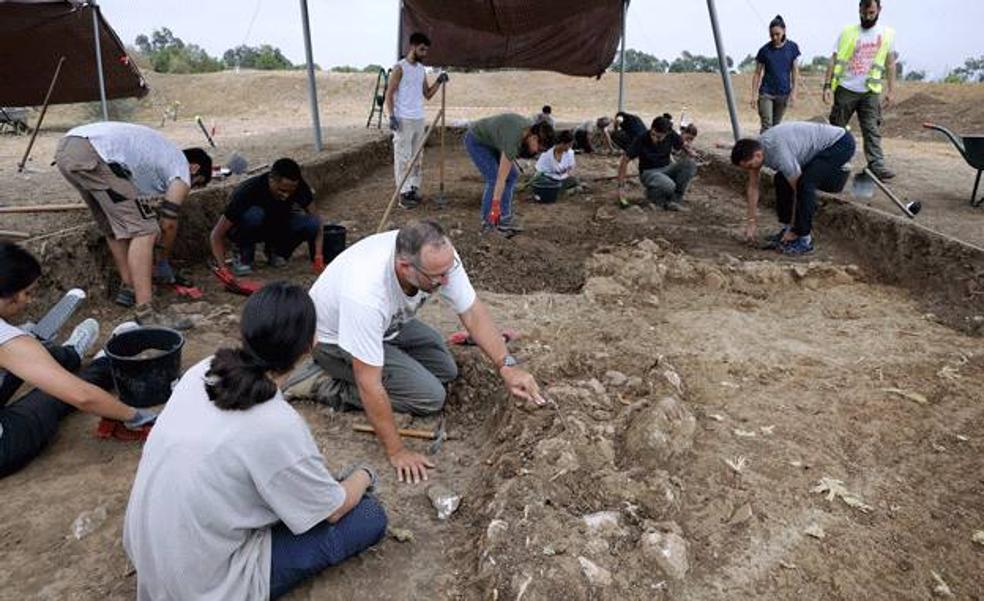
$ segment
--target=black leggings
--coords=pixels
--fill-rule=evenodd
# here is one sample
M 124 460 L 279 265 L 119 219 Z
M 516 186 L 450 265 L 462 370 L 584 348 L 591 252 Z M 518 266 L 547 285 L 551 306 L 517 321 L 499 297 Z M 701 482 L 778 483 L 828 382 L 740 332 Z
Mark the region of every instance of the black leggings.
M 0 388 L 0 425 L 2 429 L 0 436 L 0 478 L 14 473 L 39 455 L 56 434 L 61 418 L 74 411 L 73 407 L 37 389 L 32 390 L 11 404 L 5 405 L 23 383 L 19 378 L 7 373 Z M 81 379 L 107 390 L 113 387 L 108 358 L 104 357 L 93 362 L 78 374 Z M 48 348 L 52 357 L 66 370 L 74 373 L 78 371 L 81 361 L 75 350 L 66 346 Z

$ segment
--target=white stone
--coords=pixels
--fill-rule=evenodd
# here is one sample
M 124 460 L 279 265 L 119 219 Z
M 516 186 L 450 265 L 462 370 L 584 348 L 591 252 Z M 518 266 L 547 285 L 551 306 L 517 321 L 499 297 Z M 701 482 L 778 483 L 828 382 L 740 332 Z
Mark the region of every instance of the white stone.
M 610 571 L 598 565 L 582 556 L 578 556 L 578 560 L 581 566 L 582 572 L 590 584 L 594 586 L 605 587 L 612 585 L 612 577 Z

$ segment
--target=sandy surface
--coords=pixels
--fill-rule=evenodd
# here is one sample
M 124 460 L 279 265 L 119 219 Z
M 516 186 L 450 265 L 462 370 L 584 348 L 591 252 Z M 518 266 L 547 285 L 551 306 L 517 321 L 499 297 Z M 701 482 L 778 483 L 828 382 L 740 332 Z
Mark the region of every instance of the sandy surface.
M 744 246 L 737 233 L 743 214 L 735 192 L 702 173 L 692 191 L 687 214 L 614 209 L 609 182 L 593 180 L 613 174 L 615 158 L 581 158 L 581 171 L 592 191 L 548 207 L 518 200 L 517 210 L 528 231 L 510 240 L 477 234 L 480 180 L 460 154 L 448 162 L 447 209 L 435 209 L 436 183 L 429 170 L 421 209 L 394 213 L 393 224 L 424 215 L 440 218 L 449 228 L 474 283 L 500 323 L 523 332 L 513 350 L 547 388 L 553 404 L 539 410 L 509 399 L 475 349 L 455 349 L 463 375 L 451 389 L 446 426 L 456 436 L 438 453 L 435 479 L 463 495 L 462 509 L 446 523 L 437 520 L 422 486 L 398 485 L 373 439 L 350 430 L 361 414 L 334 414 L 314 402 L 298 403 L 334 470 L 357 458 L 383 468 L 380 492 L 393 526 L 414 532 L 413 543 L 388 539 L 366 554 L 309 582 L 289 599 L 374 599 L 836 599 L 911 600 L 932 598 L 936 572 L 959 599 L 984 597 L 984 549 L 972 542 L 973 531 L 984 528 L 982 493 L 984 345 L 933 320 L 907 288 L 884 286 L 851 254 L 826 238 L 809 260 L 791 260 Z M 139 453 L 138 445 L 94 440 L 92 416 L 69 416 L 54 445 L 23 471 L 0 482 L 0 589 L 11 598 L 72 599 L 131 599 L 136 581 L 120 546 L 123 512 Z M 199 322 L 183 352 L 186 366 L 234 340 L 241 299 L 222 292 L 198 265 L 191 272 L 206 289 L 204 303 L 178 305 Z M 383 167 L 357 187 L 318 199 L 324 216 L 347 224 L 350 242 L 375 230 L 391 191 L 390 168 Z M 286 271 L 260 270 L 257 278 L 312 282 L 305 263 L 296 260 Z M 458 328 L 448 308 L 432 304 L 423 317 L 446 333 Z M 80 540 L 73 535 L 73 520 L 102 507 L 106 515 Z M 813 491 L 824 478 L 839 480 L 852 504 Z M 118 309 L 97 303 L 86 308 L 108 324 L 122 317 Z M 413 427 L 432 428 L 434 420 L 414 420 Z

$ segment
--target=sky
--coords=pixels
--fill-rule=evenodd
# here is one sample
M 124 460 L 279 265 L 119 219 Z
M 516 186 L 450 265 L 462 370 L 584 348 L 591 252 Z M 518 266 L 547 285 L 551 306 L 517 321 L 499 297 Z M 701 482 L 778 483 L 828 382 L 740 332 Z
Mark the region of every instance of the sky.
M 165 26 L 187 43 L 195 43 L 219 58 L 225 50 L 243 44 L 254 46 L 266 43 L 280 48 L 294 63 L 305 63 L 299 0 L 100 0 L 101 10 L 125 43 L 132 44 L 137 35 Z M 907 69 L 924 70 L 931 77 L 941 77 L 969 57 L 984 55 L 984 36 L 979 32 L 984 21 L 984 0 L 883 0 L 882 22 L 897 28 L 897 50 Z M 736 63 L 768 41 L 767 24 L 778 13 L 786 20 L 789 38 L 797 42 L 805 58 L 832 54 L 835 39 L 843 26 L 857 21 L 857 1 L 853 0 L 716 0 L 725 46 Z M 387 65 L 395 61 L 398 0 L 308 0 L 315 62 L 324 68 L 341 65 L 363 66 L 373 63 Z M 687 49 L 696 54 L 715 55 L 705 0 L 632 0 L 628 15 L 627 46 L 671 60 Z

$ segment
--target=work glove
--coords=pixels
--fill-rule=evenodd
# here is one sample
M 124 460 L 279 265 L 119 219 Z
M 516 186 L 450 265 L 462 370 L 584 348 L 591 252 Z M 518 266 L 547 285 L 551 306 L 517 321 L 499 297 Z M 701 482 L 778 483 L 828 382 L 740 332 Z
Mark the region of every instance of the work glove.
M 320 274 L 325 268 L 325 264 L 323 255 L 316 255 L 313 260 L 312 265 L 312 272 L 315 274 Z
M 213 273 L 220 282 L 227 286 L 235 285 L 237 279 L 227 267 L 215 265 L 212 268 Z
M 436 81 L 438 84 L 445 83 L 449 81 L 449 76 L 447 72 L 441 72 L 438 76 Z
M 366 491 L 367 492 L 373 492 L 378 482 L 378 477 L 374 470 L 366 464 L 358 463 L 354 464 L 351 464 L 342 470 L 336 479 L 340 482 L 346 479 L 358 470 L 364 470 L 369 476 L 370 480 L 370 484 Z
M 145 426 L 153 425 L 157 419 L 158 415 L 152 411 L 145 409 L 136 409 L 136 415 L 131 420 L 123 422 L 126 428 L 132 430 L 138 430 Z
M 394 115 L 389 116 L 389 126 L 392 132 L 399 131 L 400 127 L 400 120 Z
M 496 226 L 498 225 L 500 220 L 501 214 L 501 201 L 497 198 L 493 198 L 492 203 L 489 214 L 487 220 L 489 225 Z

